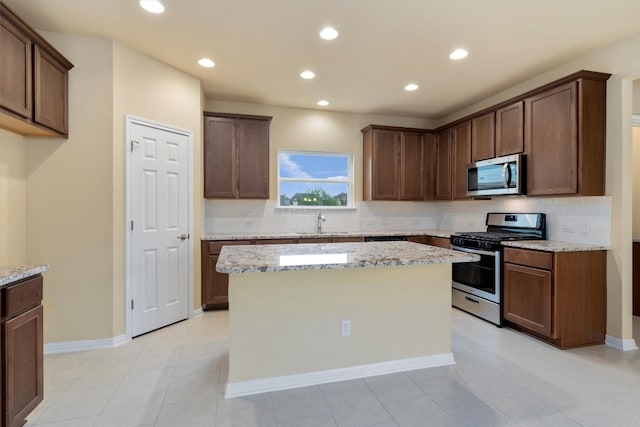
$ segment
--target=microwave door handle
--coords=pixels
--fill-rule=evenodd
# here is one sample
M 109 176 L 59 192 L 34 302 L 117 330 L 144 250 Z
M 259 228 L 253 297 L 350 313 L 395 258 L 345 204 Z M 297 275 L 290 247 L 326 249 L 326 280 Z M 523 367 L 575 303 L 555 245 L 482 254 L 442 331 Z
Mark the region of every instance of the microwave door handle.
M 511 175 L 509 167 L 509 163 L 504 163 L 502 169 L 502 179 L 504 189 L 509 187 L 510 175 Z M 507 178 L 507 173 L 509 174 L 509 178 Z

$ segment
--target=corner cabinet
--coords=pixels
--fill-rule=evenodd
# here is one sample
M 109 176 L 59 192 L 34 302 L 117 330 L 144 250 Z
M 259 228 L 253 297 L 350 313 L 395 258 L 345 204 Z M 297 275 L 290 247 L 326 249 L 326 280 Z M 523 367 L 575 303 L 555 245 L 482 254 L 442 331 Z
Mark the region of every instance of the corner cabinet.
M 425 199 L 425 192 L 429 198 L 433 187 L 432 182 L 425 182 L 431 175 L 425 174 L 424 162 L 433 159 L 425 159 L 424 152 L 425 137 L 424 130 L 371 125 L 363 129 L 363 197 L 364 201 L 377 200 L 410 200 L 417 201 Z
M 2 77 L 0 81 L 0 127 L 21 134 L 31 136 L 68 136 L 68 71 L 74 66 L 70 62 L 4 4 L 0 1 L 0 61 L 3 65 Z
M 598 196 L 604 194 L 605 171 L 605 152 L 606 84 L 609 74 L 590 72 L 581 72 L 579 78 L 559 86 L 548 89 L 524 99 L 525 119 L 525 151 L 527 155 L 527 195 L 567 195 Z
M 2 318 L 1 370 L 0 381 L 2 389 L 1 409 L 2 427 L 15 427 L 24 425 L 27 416 L 34 410 L 43 399 L 43 324 L 42 289 L 43 281 L 41 275 L 36 275 L 11 284 L 0 291 Z
M 604 343 L 606 323 L 606 251 L 562 252 L 554 253 L 514 248 L 504 248 L 503 282 L 504 294 L 503 315 L 507 325 L 531 334 L 562 349 Z
M 204 117 L 204 198 L 249 199 L 269 199 L 269 128 L 272 117 L 205 112 Z

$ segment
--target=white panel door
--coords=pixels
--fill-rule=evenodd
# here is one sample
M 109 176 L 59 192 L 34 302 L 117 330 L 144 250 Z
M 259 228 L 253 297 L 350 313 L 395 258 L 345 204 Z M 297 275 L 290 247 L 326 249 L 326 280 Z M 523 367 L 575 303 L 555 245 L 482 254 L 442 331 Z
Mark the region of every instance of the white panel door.
M 130 177 L 131 257 L 131 284 L 132 336 L 136 336 L 188 318 L 189 254 L 189 187 L 188 136 L 137 122 L 132 122 L 130 131 L 131 141 Z

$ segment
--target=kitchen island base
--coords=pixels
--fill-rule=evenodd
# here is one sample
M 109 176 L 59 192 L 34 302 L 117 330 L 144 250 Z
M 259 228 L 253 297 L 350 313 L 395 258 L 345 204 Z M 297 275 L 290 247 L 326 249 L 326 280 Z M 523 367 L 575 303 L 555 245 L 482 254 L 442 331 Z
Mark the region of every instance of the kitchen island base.
M 455 364 L 451 349 L 451 264 L 435 264 L 347 269 L 327 269 L 230 274 L 229 298 L 231 307 L 229 314 L 229 375 L 225 393 L 226 398 L 423 368 Z M 350 321 L 349 336 L 342 336 L 344 320 Z

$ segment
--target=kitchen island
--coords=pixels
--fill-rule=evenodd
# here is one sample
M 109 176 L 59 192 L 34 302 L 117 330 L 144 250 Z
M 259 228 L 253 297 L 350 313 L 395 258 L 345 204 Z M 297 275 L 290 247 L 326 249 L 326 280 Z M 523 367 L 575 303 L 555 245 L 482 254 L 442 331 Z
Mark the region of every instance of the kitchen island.
M 479 256 L 410 242 L 370 242 L 363 243 L 231 246 L 222 247 L 216 271 L 229 274 L 229 374 L 225 397 L 231 397 L 455 363 L 451 350 L 451 263 L 477 261 Z

